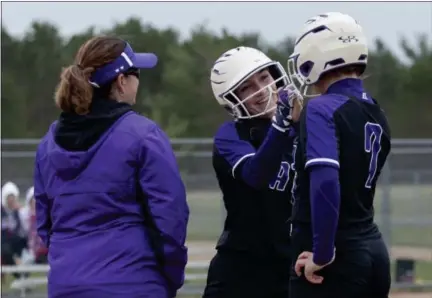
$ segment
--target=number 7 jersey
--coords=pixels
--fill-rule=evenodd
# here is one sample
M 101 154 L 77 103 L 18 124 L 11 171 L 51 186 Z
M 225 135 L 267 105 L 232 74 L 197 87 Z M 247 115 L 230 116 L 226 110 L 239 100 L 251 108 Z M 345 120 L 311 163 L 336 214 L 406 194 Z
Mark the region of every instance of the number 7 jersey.
M 309 172 L 312 167 L 329 166 L 339 168 L 340 199 L 338 230 L 348 230 L 370 226 L 373 222 L 374 211 L 373 204 L 376 184 L 391 148 L 390 131 L 386 116 L 376 101 L 368 97 L 365 93 L 357 98 L 349 95 L 328 93 L 310 100 L 302 113 L 295 157 L 295 164 L 296 176 L 293 188 L 293 223 L 311 224 L 310 187 L 310 181 Z

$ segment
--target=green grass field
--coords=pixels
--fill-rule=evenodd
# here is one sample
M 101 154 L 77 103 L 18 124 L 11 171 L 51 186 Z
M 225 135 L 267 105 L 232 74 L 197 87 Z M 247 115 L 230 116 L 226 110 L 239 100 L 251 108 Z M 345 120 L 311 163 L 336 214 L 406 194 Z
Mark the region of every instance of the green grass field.
M 426 281 L 432 281 L 432 262 L 416 262 L 416 266 L 415 270 L 416 280 L 419 283 Z M 204 287 L 205 281 L 196 281 L 194 282 L 186 282 L 184 287 L 191 287 L 201 289 Z M 183 298 L 197 298 L 202 296 L 197 294 L 180 294 L 176 297 Z M 8 286 L 12 279 L 9 275 L 2 287 L 6 291 L 8 291 L 9 286 Z M 33 293 L 43 293 L 47 290 L 42 286 L 34 289 Z M 188 272 L 199 273 L 205 273 L 205 272 L 193 270 Z M 32 274 L 32 276 L 41 276 L 41 274 Z M 394 262 L 392 265 L 392 272 L 394 272 Z M 32 293 L 30 293 L 29 298 L 32 298 Z
M 391 208 L 391 219 L 393 222 L 391 226 L 391 241 L 392 245 L 412 245 L 418 247 L 427 247 L 432 248 L 432 186 L 395 186 L 391 188 L 390 196 Z M 190 220 L 188 230 L 188 240 L 206 240 L 215 241 L 218 237 L 221 231 L 223 222 L 223 210 L 221 194 L 215 191 L 213 192 L 190 192 L 188 196 L 188 201 L 190 208 Z M 383 194 L 382 189 L 377 189 L 375 206 L 376 214 L 376 220 L 380 225 L 381 215 L 381 207 Z M 419 221 L 427 222 L 420 225 Z M 411 220 L 411 223 L 404 223 Z
M 428 248 L 432 249 L 432 186 L 395 186 L 390 189 L 390 201 L 392 226 L 390 226 L 391 232 L 391 245 L 418 247 Z M 223 221 L 223 208 L 221 196 L 220 192 L 190 192 L 188 195 L 188 201 L 190 208 L 190 220 L 188 230 L 188 241 L 199 240 L 216 241 L 221 232 Z M 415 274 L 417 282 L 428 281 L 432 281 L 432 262 L 416 262 Z M 376 220 L 380 224 L 382 208 L 383 190 L 377 189 L 375 202 Z M 198 295 L 181 295 L 178 297 L 187 298 L 201 297 Z M 395 270 L 393 262 L 392 264 L 392 275 Z M 418 223 L 423 220 L 427 223 Z
M 391 226 L 391 242 L 392 246 L 399 245 L 415 247 L 422 247 L 432 249 L 432 186 L 395 186 L 391 188 L 391 218 L 393 222 Z M 190 220 L 188 228 L 188 241 L 200 240 L 203 241 L 215 242 L 219 236 L 222 228 L 223 220 L 223 210 L 222 201 L 220 193 L 216 192 L 190 192 L 188 195 L 188 201 L 190 209 Z M 432 262 L 422 262 L 416 262 L 415 274 L 417 282 L 426 281 L 432 281 Z M 383 194 L 382 189 L 377 189 L 375 206 L 377 223 L 379 223 L 381 218 L 381 206 Z M 185 287 L 189 286 L 202 288 L 204 285 L 204 281 L 197 281 L 195 282 L 186 282 Z M 194 298 L 201 297 L 200 295 L 177 295 L 181 298 Z M 192 273 L 207 273 L 204 271 L 195 270 L 187 272 Z M 4 285 L 3 289 L 7 290 L 10 277 Z M 419 224 L 418 221 L 427 221 L 423 224 Z M 404 224 L 405 220 L 413 222 Z M 394 265 L 391 270 L 394 272 Z
M 390 189 L 390 197 L 391 217 L 392 223 L 390 227 L 391 235 L 391 245 L 418 247 L 428 248 L 432 249 L 432 186 L 395 186 Z M 223 208 L 221 195 L 218 191 L 212 192 L 190 192 L 188 195 L 188 201 L 190 208 L 190 220 L 188 230 L 188 241 L 199 240 L 216 241 L 221 231 L 223 223 Z M 416 262 L 416 266 L 415 273 L 417 281 L 432 281 L 432 262 Z M 376 220 L 379 225 L 382 217 L 382 209 L 383 189 L 377 189 L 376 194 L 375 208 L 376 214 Z M 180 296 L 178 297 L 189 298 L 200 297 L 199 295 Z M 393 263 L 392 265 L 392 274 L 395 271 Z M 425 224 L 420 222 L 425 220 Z

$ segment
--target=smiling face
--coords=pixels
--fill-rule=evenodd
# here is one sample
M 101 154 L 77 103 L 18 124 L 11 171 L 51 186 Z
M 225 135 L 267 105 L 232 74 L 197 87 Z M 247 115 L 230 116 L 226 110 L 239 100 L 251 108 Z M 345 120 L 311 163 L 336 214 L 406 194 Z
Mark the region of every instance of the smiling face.
M 242 101 L 245 107 L 251 115 L 255 115 L 264 113 L 261 117 L 266 118 L 270 118 L 273 116 L 277 101 L 277 97 L 275 80 L 267 69 L 264 69 L 252 75 L 237 88 L 235 92 L 236 96 Z M 263 112 L 268 111 L 267 113 Z

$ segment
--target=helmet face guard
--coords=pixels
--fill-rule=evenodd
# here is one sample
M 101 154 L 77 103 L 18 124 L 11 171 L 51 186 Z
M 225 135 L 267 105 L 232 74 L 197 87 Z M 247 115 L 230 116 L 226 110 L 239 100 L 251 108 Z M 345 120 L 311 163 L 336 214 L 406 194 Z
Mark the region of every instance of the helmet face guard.
M 277 108 L 272 99 L 279 89 L 288 84 L 288 77 L 282 66 L 277 62 L 272 62 L 262 65 L 261 67 L 257 68 L 238 82 L 227 92 L 221 96 L 226 103 L 226 109 L 237 119 L 250 119 L 260 117 L 273 111 Z M 239 86 L 246 81 L 253 75 L 267 68 L 274 80 L 274 81 L 263 87 L 259 90 L 250 95 L 244 99 L 240 99 L 236 94 L 236 91 Z M 245 103 L 264 90 L 266 90 L 267 96 L 265 108 L 261 112 L 252 114 L 246 107 Z
M 310 98 L 313 97 L 319 96 L 321 94 L 312 94 L 312 84 L 308 85 L 299 71 L 297 65 L 297 60 L 299 56 L 299 54 L 294 54 L 296 55 L 291 55 L 288 59 L 287 64 L 288 80 L 289 84 L 292 84 L 299 92 L 302 96 Z

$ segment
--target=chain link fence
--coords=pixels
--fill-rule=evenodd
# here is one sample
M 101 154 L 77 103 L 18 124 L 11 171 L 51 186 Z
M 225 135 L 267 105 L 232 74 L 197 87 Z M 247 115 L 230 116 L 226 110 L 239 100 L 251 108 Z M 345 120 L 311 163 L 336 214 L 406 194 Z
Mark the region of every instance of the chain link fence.
M 376 194 L 376 220 L 391 251 L 393 258 L 409 258 L 421 261 L 432 261 L 432 139 L 399 139 L 393 141 L 391 154 L 380 178 Z M 210 259 L 214 253 L 214 245 L 221 231 L 225 216 L 221 196 L 212 166 L 212 139 L 172 139 L 172 144 L 176 152 L 183 179 L 187 187 L 189 204 L 191 209 L 188 231 L 188 243 L 191 250 L 191 261 L 197 255 L 199 260 Z M 23 194 L 32 184 L 33 169 L 35 153 L 39 140 L 33 139 L 2 139 L 1 174 L 1 182 L 12 181 L 18 185 Z
M 377 220 L 385 237 L 390 245 L 412 245 L 418 247 L 432 247 L 432 139 L 398 139 L 393 141 L 392 152 L 380 179 L 375 203 Z M 176 153 L 183 178 L 188 190 L 188 198 L 191 205 L 191 240 L 215 240 L 220 232 L 224 217 L 224 213 L 218 186 L 212 167 L 211 157 L 213 144 L 212 139 L 172 139 L 172 143 Z M 2 144 L 1 164 L 2 168 L 1 182 L 12 181 L 16 183 L 24 193 L 26 189 L 32 185 L 32 179 L 35 153 L 39 139 L 3 139 Z M 427 233 L 421 234 L 421 230 L 427 230 Z

